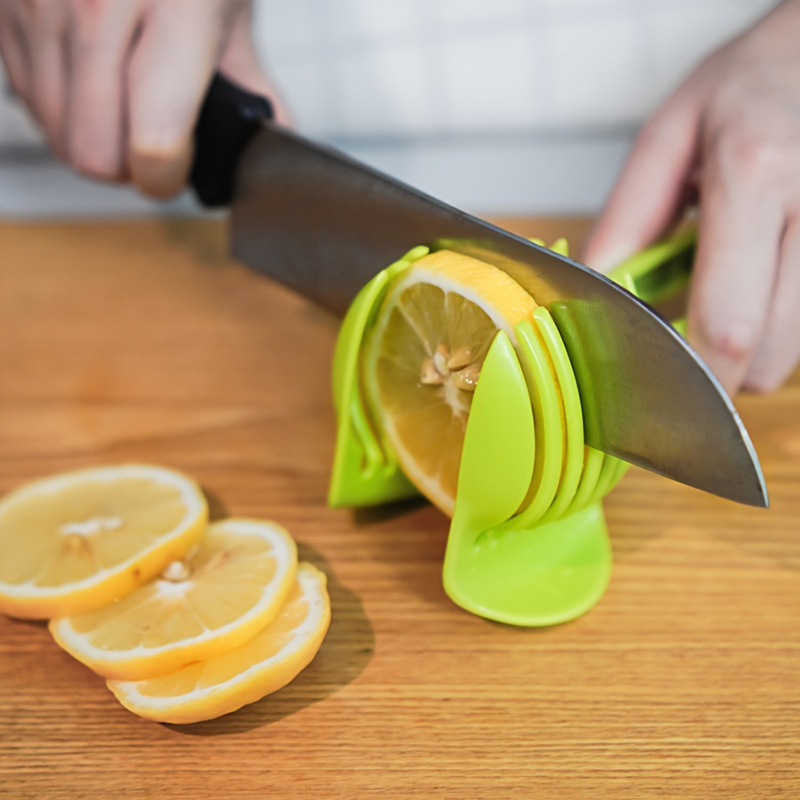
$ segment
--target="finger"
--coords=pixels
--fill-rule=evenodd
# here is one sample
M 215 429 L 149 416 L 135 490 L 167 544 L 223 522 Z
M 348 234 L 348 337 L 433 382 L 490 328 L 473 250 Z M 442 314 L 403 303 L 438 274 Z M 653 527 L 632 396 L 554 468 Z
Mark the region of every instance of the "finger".
M 699 129 L 699 108 L 692 94 L 686 91 L 677 93 L 645 126 L 636 140 L 631 154 L 600 218 L 590 236 L 583 254 L 584 260 L 594 268 L 604 270 L 614 266 L 663 235 L 680 213 L 693 172 Z
M 779 388 L 791 374 L 800 360 L 800 271 L 800 218 L 796 217 L 787 224 L 781 245 L 778 272 L 765 329 L 762 338 L 746 376 L 743 386 L 754 391 L 766 392 Z
M 112 4 L 84 4 L 70 18 L 67 36 L 70 83 L 66 106 L 66 126 L 65 144 L 70 159 L 79 170 L 90 176 L 113 180 L 125 177 L 123 150 L 125 132 L 124 101 L 124 70 L 137 29 L 137 4 L 122 0 Z
M 64 133 L 64 120 L 67 68 L 64 41 L 66 18 L 63 5 L 59 3 L 48 3 L 40 5 L 35 23 L 30 27 L 28 36 L 31 68 L 30 75 L 30 94 L 31 104 L 40 123 L 46 132 L 51 148 L 61 157 L 66 157 L 66 145 Z
M 23 100 L 27 102 L 29 86 L 29 78 L 30 72 L 28 51 L 21 30 L 13 20 L 4 18 L 0 31 L 0 50 L 9 80 L 16 94 Z
M 291 119 L 288 110 L 273 84 L 268 79 L 261 65 L 253 39 L 252 10 L 251 4 L 246 4 L 236 18 L 232 26 L 230 34 L 224 47 L 219 66 L 221 71 L 234 82 L 255 93 L 268 97 L 273 106 L 276 121 L 283 125 L 291 126 Z
M 764 330 L 777 269 L 778 251 L 784 220 L 780 196 L 775 187 L 775 173 L 781 166 L 771 160 L 770 151 L 757 142 L 740 137 L 709 143 L 701 186 L 701 207 L 698 244 L 689 305 L 688 331 L 689 339 L 730 394 L 734 394 L 741 386 Z
M 185 185 L 193 152 L 193 131 L 196 118 L 219 56 L 220 40 L 228 31 L 220 31 L 220 21 L 202 5 L 177 13 L 181 6 L 163 4 L 155 7 L 145 22 L 141 38 L 132 57 L 128 75 L 129 109 L 129 151 L 127 155 L 131 177 L 142 191 L 155 197 L 169 197 L 178 193 Z M 193 35 L 186 35 L 184 13 L 193 13 Z

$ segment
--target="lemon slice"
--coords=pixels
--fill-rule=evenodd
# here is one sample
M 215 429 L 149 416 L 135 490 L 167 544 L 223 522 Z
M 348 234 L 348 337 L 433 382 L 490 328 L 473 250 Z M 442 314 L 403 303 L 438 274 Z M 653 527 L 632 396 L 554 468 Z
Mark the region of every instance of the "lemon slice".
M 158 578 L 132 592 L 116 603 L 96 611 L 51 621 L 50 630 L 57 643 L 76 658 L 103 676 L 121 680 L 138 680 L 170 672 L 187 664 L 229 651 L 246 642 L 277 616 L 292 586 L 297 566 L 296 545 L 285 529 L 271 523 L 236 518 L 210 524 L 202 541 L 184 558 L 171 562 Z
M 58 475 L 23 486 L 0 500 L 0 611 L 22 618 L 42 618 L 77 613 L 104 606 L 159 573 L 167 564 L 183 555 L 202 535 L 207 519 L 207 504 L 198 484 L 177 472 L 144 464 L 95 468 Z
M 490 264 L 444 249 L 419 259 L 392 284 L 377 314 L 376 321 L 367 338 L 362 355 L 362 378 L 371 410 L 378 417 L 404 471 L 421 492 L 447 514 L 452 515 L 467 419 L 482 363 L 498 330 L 504 330 L 515 343 L 513 328 L 519 321 L 530 318 L 537 306 L 531 295 L 506 274 Z
M 279 616 L 251 640 L 235 650 L 152 679 L 132 682 L 108 680 L 108 686 L 122 704 L 135 714 L 158 722 L 191 723 L 214 718 L 233 711 L 256 701 L 286 685 L 312 661 L 322 643 L 330 621 L 330 603 L 326 588 L 326 576 L 308 563 L 300 563 L 292 591 Z

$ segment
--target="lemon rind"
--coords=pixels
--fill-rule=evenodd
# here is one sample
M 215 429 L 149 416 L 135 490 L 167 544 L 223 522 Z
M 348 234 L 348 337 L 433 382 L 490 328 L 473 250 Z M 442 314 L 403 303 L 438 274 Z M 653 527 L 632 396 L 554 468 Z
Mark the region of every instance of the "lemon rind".
M 11 584 L 0 580 L 0 611 L 19 618 L 46 618 L 92 611 L 112 602 L 158 574 L 170 561 L 180 557 L 203 536 L 208 517 L 208 506 L 202 491 L 196 482 L 178 471 L 144 464 L 127 464 L 118 466 L 96 467 L 64 473 L 29 483 L 11 492 L 0 500 L 0 516 L 5 507 L 17 502 L 61 490 L 70 486 L 89 481 L 113 481 L 128 478 L 143 478 L 166 484 L 177 489 L 186 506 L 186 512 L 178 524 L 164 533 L 151 545 L 113 567 L 103 569 L 88 577 L 61 587 L 38 587 L 31 581 Z
M 289 644 L 269 658 L 255 664 L 225 682 L 190 692 L 191 700 L 181 702 L 180 697 L 159 697 L 143 694 L 138 690 L 141 682 L 109 680 L 107 686 L 125 708 L 142 717 L 159 722 L 185 724 L 211 719 L 233 712 L 274 692 L 291 682 L 315 657 L 328 630 L 331 614 L 325 574 L 309 564 L 303 563 L 298 566 L 296 578 L 309 605 L 309 612 L 303 622 L 294 630 Z
M 177 644 L 168 644 L 153 648 L 141 646 L 122 651 L 108 651 L 91 644 L 87 635 L 75 632 L 68 617 L 51 620 L 49 629 L 57 644 L 82 663 L 104 677 L 117 680 L 132 681 L 145 679 L 176 670 L 192 662 L 204 660 L 214 655 L 230 651 L 250 640 L 278 615 L 291 590 L 297 571 L 297 545 L 286 529 L 276 523 L 240 518 L 222 520 L 211 524 L 208 529 L 228 529 L 238 534 L 259 536 L 271 544 L 277 562 L 275 575 L 279 577 L 254 607 L 233 621 L 213 630 L 213 636 L 207 631 Z

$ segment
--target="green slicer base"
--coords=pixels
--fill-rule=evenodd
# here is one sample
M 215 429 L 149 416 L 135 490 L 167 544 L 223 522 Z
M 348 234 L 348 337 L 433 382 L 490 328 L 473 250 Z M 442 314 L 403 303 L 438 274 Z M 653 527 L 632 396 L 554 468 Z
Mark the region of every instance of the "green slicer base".
M 443 567 L 444 588 L 455 603 L 480 616 L 514 625 L 539 626 L 564 622 L 585 613 L 600 600 L 609 582 L 613 557 L 600 501 L 620 480 L 629 465 L 584 444 L 583 406 L 570 360 L 556 325 L 547 310 L 539 306 L 532 317 L 514 327 L 515 342 L 503 331 L 497 333 L 483 364 L 467 424 L 454 510 Z M 359 351 L 391 280 L 429 250 L 418 248 L 374 278 L 356 298 L 343 324 L 334 359 L 334 395 L 339 427 L 329 502 L 336 506 L 368 505 L 406 497 L 418 492 L 403 474 L 389 444 L 371 419 L 360 392 Z M 615 271 L 613 278 L 645 300 L 661 300 L 684 287 L 688 276 L 672 268 L 693 245 L 693 236 L 685 234 L 635 257 Z M 553 246 L 565 252 L 565 242 Z

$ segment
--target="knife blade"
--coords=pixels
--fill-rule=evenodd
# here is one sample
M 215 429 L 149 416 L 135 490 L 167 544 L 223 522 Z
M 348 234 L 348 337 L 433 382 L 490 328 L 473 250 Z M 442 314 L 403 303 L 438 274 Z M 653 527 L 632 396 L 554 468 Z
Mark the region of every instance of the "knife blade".
M 326 146 L 320 145 L 270 122 L 269 104 L 216 76 L 198 122 L 193 182 L 202 199 L 230 201 L 232 254 L 247 265 L 337 313 L 343 313 L 360 288 L 378 272 L 416 245 L 453 249 L 483 259 L 508 273 L 551 312 L 573 363 L 584 410 L 586 442 L 593 447 L 674 480 L 738 502 L 766 507 L 769 499 L 756 452 L 736 408 L 710 370 L 680 335 L 645 303 L 604 276 L 576 262 L 446 204 Z M 234 115 L 239 121 L 238 137 L 230 137 Z

